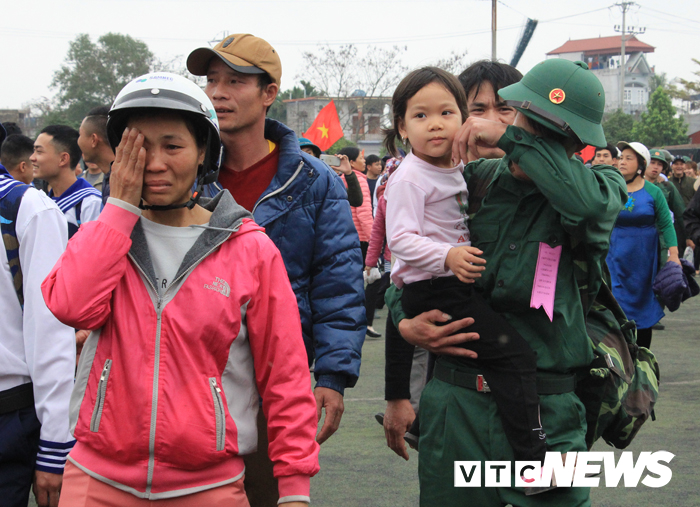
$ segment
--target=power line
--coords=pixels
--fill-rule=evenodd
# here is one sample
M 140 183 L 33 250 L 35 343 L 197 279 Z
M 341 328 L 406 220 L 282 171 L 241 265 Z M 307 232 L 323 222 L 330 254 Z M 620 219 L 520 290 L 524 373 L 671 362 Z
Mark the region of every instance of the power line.
M 677 19 L 683 19 L 673 15 L 669 15 L 664 19 L 660 19 L 659 21 L 670 23 L 672 23 L 675 25 L 679 25 L 692 30 L 697 30 L 696 26 L 685 24 Z M 655 16 L 656 17 L 659 15 L 666 16 L 666 14 L 658 12 Z M 696 22 L 693 20 L 689 20 L 687 21 Z
M 328 41 L 319 41 L 319 39 L 309 40 L 269 40 L 277 46 L 309 46 L 321 43 L 331 45 L 355 44 L 359 45 L 395 43 L 436 40 L 489 33 L 491 29 L 485 29 L 462 32 L 455 32 L 444 34 L 433 34 L 404 37 L 377 39 L 352 39 Z M 0 31 L 16 35 L 37 38 L 73 39 L 77 34 L 73 33 L 29 30 L 13 28 L 0 27 Z M 144 37 L 132 35 L 135 39 L 157 41 L 172 41 L 204 43 L 206 38 L 197 39 L 191 38 L 159 37 L 150 36 Z M 520 24 L 499 28 L 499 31 L 507 31 L 520 28 Z M 89 34 L 93 37 L 98 37 L 104 34 L 97 35 Z
M 648 10 L 671 17 L 685 21 L 688 21 L 700 24 L 700 21 L 696 20 L 678 16 L 664 12 L 653 9 L 648 7 L 642 6 L 642 8 Z
M 396 43 L 429 40 L 433 40 L 483 34 L 490 33 L 490 29 L 479 30 L 467 32 L 456 32 L 447 34 L 433 35 L 425 35 L 410 37 L 379 39 L 349 40 L 327 41 L 321 41 L 317 39 L 305 41 L 270 41 L 277 45 L 316 45 L 320 43 L 330 45 L 355 44 L 359 45 L 368 44 Z M 520 24 L 506 27 L 499 28 L 499 31 L 506 31 L 520 28 Z
M 437 34 L 377 39 L 345 40 L 326 41 L 322 44 L 334 45 L 355 44 L 359 45 L 399 43 L 436 40 L 485 34 L 490 33 L 491 29 L 485 29 L 462 32 L 455 32 L 444 34 Z M 18 35 L 42 38 L 71 39 L 75 37 L 76 33 L 30 30 L 5 27 L 0 27 L 0 32 L 7 32 Z M 156 37 L 150 36 L 146 37 L 132 36 L 140 40 L 163 41 L 171 41 L 204 43 L 205 39 L 166 37 Z M 270 41 L 279 46 L 311 46 L 319 44 L 319 39 L 312 40 L 292 40 Z M 608 9 L 605 7 L 575 14 L 539 21 L 541 23 L 555 23 L 560 20 L 584 15 Z M 503 27 L 499 27 L 499 31 L 503 32 L 521 28 L 521 24 Z M 502 0 L 498 0 L 499 3 L 521 14 L 520 12 L 505 4 Z
M 528 18 L 528 15 L 519 11 L 511 6 L 507 4 L 501 0 L 498 0 L 498 3 L 515 12 L 526 18 Z
M 550 19 L 546 20 L 541 20 L 540 23 L 545 23 L 557 21 L 568 18 L 575 17 L 592 13 L 604 10 L 606 10 L 610 7 L 602 7 L 604 8 L 600 8 L 576 14 L 569 15 L 557 18 Z

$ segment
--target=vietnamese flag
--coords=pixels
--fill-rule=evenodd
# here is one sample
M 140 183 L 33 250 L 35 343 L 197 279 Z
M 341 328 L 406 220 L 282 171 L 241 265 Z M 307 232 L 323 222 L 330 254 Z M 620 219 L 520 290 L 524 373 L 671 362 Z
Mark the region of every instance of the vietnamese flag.
M 319 147 L 323 152 L 331 146 L 337 141 L 342 138 L 344 134 L 340 123 L 338 114 L 333 99 L 330 103 L 323 107 L 310 127 L 302 136 L 306 138 Z
M 594 158 L 595 154 L 595 147 L 591 146 L 587 146 L 579 152 L 577 154 L 581 156 L 583 158 L 584 162 L 585 163 Z

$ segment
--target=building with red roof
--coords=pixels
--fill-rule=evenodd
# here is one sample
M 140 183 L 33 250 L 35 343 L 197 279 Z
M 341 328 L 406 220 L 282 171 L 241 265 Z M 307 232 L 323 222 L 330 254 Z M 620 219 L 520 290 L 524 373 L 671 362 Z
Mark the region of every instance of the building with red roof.
M 606 99 L 606 111 L 613 111 L 620 108 L 620 75 L 621 35 L 578 40 L 570 40 L 559 47 L 547 53 L 549 58 L 563 58 L 573 61 L 585 61 L 600 80 L 605 91 Z M 650 94 L 654 91 L 649 89 L 649 79 L 654 73 L 654 68 L 648 64 L 645 54 L 654 52 L 655 48 L 639 40 L 633 35 L 625 35 L 625 74 L 623 110 L 628 114 L 639 113 L 645 110 Z

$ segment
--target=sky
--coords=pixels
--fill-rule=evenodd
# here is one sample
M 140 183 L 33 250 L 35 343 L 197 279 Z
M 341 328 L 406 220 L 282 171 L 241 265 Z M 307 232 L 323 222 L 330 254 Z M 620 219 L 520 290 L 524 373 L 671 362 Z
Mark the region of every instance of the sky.
M 0 23 L 0 67 L 3 71 L 0 81 L 0 108 L 15 109 L 57 92 L 49 87 L 54 73 L 64 62 L 69 43 L 80 33 L 88 33 L 94 41 L 107 32 L 127 34 L 146 43 L 155 56 L 166 62 L 180 57 L 182 62 L 191 51 L 223 37 L 223 33 L 251 33 L 269 41 L 280 54 L 283 66 L 282 89 L 292 88 L 303 76 L 304 68 L 302 54 L 326 43 L 336 46 L 354 42 L 362 54 L 368 45 L 406 47 L 402 61 L 411 68 L 429 64 L 454 52 L 468 51 L 468 62 L 491 57 L 491 0 L 89 0 L 25 0 L 4 3 Z M 509 64 L 527 17 L 539 20 L 539 25 L 517 68 L 524 73 L 546 57 L 546 53 L 573 39 L 617 35 L 613 27 L 622 23 L 621 9 L 611 1 L 531 0 L 499 0 L 497 4 L 497 56 Z M 657 49 L 646 57 L 657 72 L 666 72 L 669 78 L 700 79 L 692 74 L 700 69 L 691 58 L 700 59 L 700 4 L 695 0 L 639 0 L 627 13 L 627 26 L 646 27 L 646 32 L 636 37 Z

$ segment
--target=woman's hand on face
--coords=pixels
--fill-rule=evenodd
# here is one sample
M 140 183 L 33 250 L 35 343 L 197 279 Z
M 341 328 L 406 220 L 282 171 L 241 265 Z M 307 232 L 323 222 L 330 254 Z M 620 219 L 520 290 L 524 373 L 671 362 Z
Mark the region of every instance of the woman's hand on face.
M 143 183 L 143 177 L 146 155 L 146 151 L 143 147 L 144 137 L 137 129 L 126 128 L 124 132 L 120 143 L 116 150 L 115 160 L 112 165 L 110 179 L 110 196 L 119 199 L 135 206 L 140 205 Z
M 459 162 L 460 160 L 466 163 L 483 158 L 501 158 L 502 152 L 497 146 L 498 142 L 505 132 L 508 125 L 503 123 L 470 116 L 462 126 L 455 137 L 453 142 L 452 155 L 453 161 Z
M 339 166 L 331 166 L 335 171 L 346 175 L 351 173 L 352 169 L 347 155 L 337 154 L 341 161 Z

